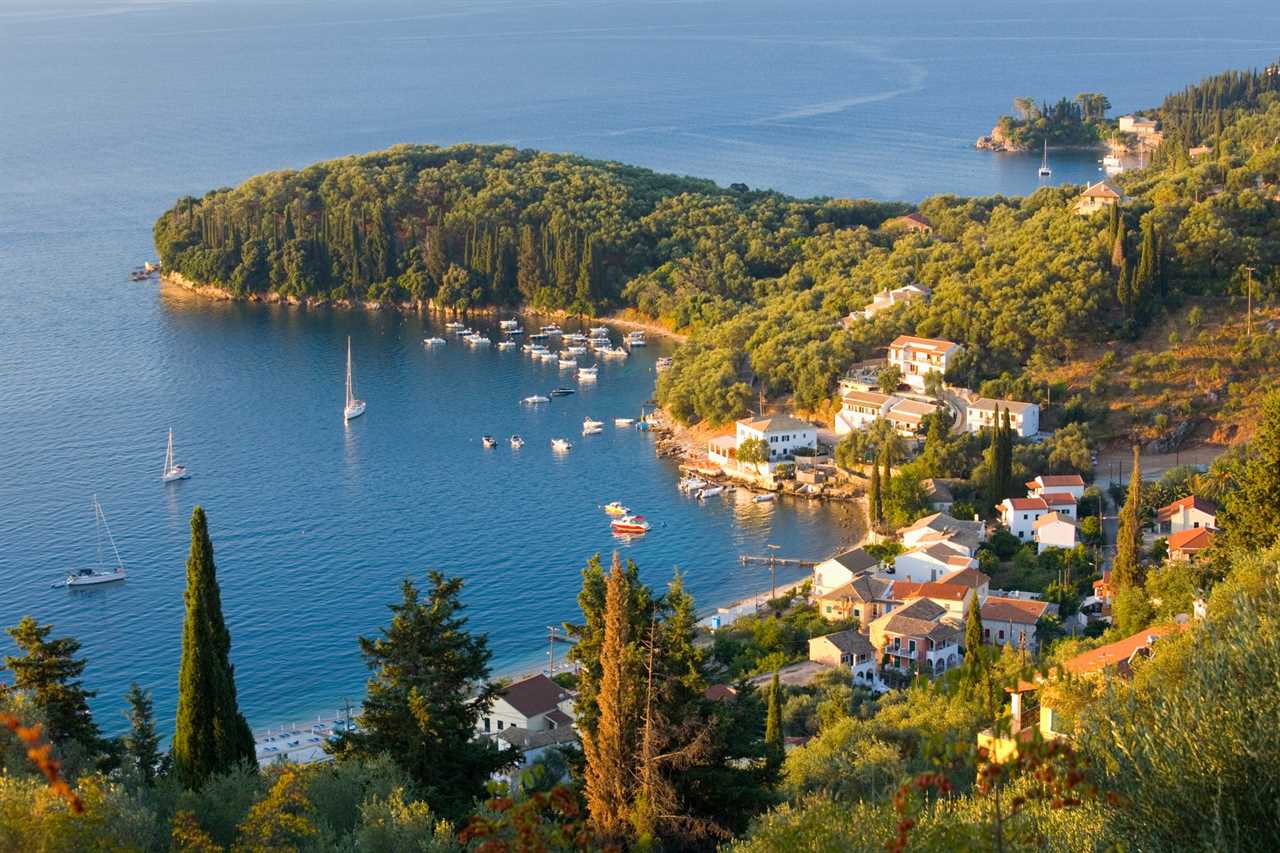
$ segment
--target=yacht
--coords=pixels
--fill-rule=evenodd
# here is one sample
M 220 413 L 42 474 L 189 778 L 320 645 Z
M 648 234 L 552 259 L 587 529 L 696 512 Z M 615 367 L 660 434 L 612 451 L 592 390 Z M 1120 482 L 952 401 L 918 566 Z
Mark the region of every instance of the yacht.
M 504 340 L 497 343 L 498 349 L 504 351 L 512 349 L 517 346 L 516 342 L 511 340 Z
M 496 439 L 490 435 L 484 435 L 481 440 L 484 448 L 491 449 L 496 447 Z
M 123 581 L 126 577 L 126 572 L 102 509 L 95 495 L 93 499 L 98 545 L 99 565 L 96 569 L 86 568 L 68 573 L 65 580 L 54 586 L 79 587 L 90 586 Z M 101 539 L 104 529 L 117 563 L 113 570 L 105 569 L 101 563 Z
M 1115 175 L 1124 172 L 1124 165 L 1121 157 L 1114 154 L 1107 154 L 1102 160 L 1103 170 L 1108 175 Z
M 500 320 L 499 325 L 503 331 L 509 331 L 513 329 L 519 328 L 519 319 L 512 319 Z
M 522 403 L 527 404 L 535 404 L 546 403 L 550 401 L 550 397 L 535 394 L 522 399 Z
M 354 392 L 352 362 L 351 340 L 348 336 L 348 352 L 346 376 L 345 402 L 343 411 L 344 421 L 358 417 L 366 411 L 366 403 L 356 398 Z
M 647 532 L 651 529 L 650 523 L 645 520 L 644 516 L 628 514 L 617 518 L 611 521 L 611 527 L 614 533 L 623 534 L 643 534 Z
M 516 434 L 511 436 L 509 440 L 510 446 L 514 449 L 518 449 L 524 446 L 525 442 L 523 438 L 520 435 Z
M 1052 172 L 1049 166 L 1047 154 L 1047 138 L 1044 143 L 1044 150 L 1041 164 L 1038 173 L 1039 177 L 1045 178 L 1051 176 Z
M 572 395 L 575 393 L 575 389 L 564 387 L 558 387 L 550 392 L 550 397 L 560 397 Z
M 647 344 L 645 333 L 644 331 L 631 331 L 627 337 L 627 343 L 631 346 L 646 346 Z
M 559 369 L 573 369 L 577 367 L 577 359 L 571 356 L 567 357 L 561 355 L 558 360 Z
M 577 376 L 580 381 L 595 381 L 598 377 L 598 366 L 592 366 L 590 367 L 579 367 Z
M 616 500 L 604 505 L 603 509 L 606 514 L 613 516 L 624 516 L 630 514 L 629 509 Z
M 616 427 L 628 427 L 634 424 L 634 418 L 619 417 L 614 419 L 614 423 Z
M 190 475 L 185 466 L 174 463 L 173 439 L 173 433 L 171 428 L 168 435 L 168 442 L 164 467 L 162 471 L 162 481 L 166 483 L 189 478 Z
M 437 337 L 428 337 L 423 340 L 424 345 L 431 347 L 446 345 L 447 341 L 443 338 Z
M 562 332 L 559 326 L 555 324 L 542 326 L 541 332 L 548 336 L 560 336 Z
M 551 440 L 551 445 L 554 450 L 560 452 L 568 451 L 572 448 L 572 444 L 564 438 L 555 438 Z

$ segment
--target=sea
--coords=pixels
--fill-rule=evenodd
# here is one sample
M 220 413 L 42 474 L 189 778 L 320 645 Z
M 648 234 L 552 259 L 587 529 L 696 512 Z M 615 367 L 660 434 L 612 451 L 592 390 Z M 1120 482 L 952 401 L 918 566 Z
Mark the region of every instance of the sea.
M 368 674 L 356 643 L 387 623 L 405 577 L 423 583 L 428 569 L 462 577 L 470 628 L 488 634 L 496 673 L 535 669 L 546 660 L 548 627 L 575 618 L 581 566 L 594 554 L 635 559 L 646 582 L 660 588 L 679 570 L 704 612 L 769 586 L 768 568 L 738 563 L 741 553 L 819 559 L 861 537 L 860 523 L 846 509 L 802 502 L 757 505 L 740 497 L 694 501 L 676 492 L 676 466 L 656 457 L 651 438 L 612 420 L 637 415 L 653 390 L 655 360 L 671 346 L 656 339 L 623 363 L 606 363 L 591 388 L 515 352 L 422 346 L 441 320 L 391 311 L 350 311 L 220 303 L 128 278 L 128 270 L 153 257 L 151 224 L 178 197 L 234 184 L 254 174 L 402 143 L 498 142 L 609 159 L 795 194 L 918 200 L 933 194 L 1024 194 L 1037 188 L 1038 155 L 994 155 L 972 147 L 1017 95 L 1046 99 L 1105 91 L 1116 113 L 1157 104 L 1165 93 L 1222 68 L 1261 66 L 1280 54 L 1280 9 L 1267 2 L 1134 2 L 1108 7 L 1064 2 L 916 0 L 898 2 L 563 0 L 5 0 L 0 3 L 0 626 L 29 614 L 80 641 L 95 713 L 106 732 L 122 729 L 122 695 L 132 681 L 152 690 L 162 730 L 175 714 L 189 515 L 197 503 L 208 512 L 242 709 L 256 728 L 327 713 L 361 697 Z M 91 510 L 97 496 L 129 578 L 92 591 L 50 587 L 69 570 L 115 562 Z M 654 530 L 629 542 L 613 538 L 600 506 L 615 499 L 648 516 Z M 1050 151 L 1054 183 L 1096 180 L 1096 154 Z M 345 425 L 340 414 L 347 338 L 366 415 Z M 159 478 L 169 428 L 192 478 L 166 486 Z M 518 401 L 565 384 L 579 393 L 533 408 Z M 607 422 L 601 435 L 581 436 L 585 416 Z M 548 446 L 559 435 L 575 445 L 562 455 Z M 504 441 L 515 432 L 528 441 L 518 452 Z

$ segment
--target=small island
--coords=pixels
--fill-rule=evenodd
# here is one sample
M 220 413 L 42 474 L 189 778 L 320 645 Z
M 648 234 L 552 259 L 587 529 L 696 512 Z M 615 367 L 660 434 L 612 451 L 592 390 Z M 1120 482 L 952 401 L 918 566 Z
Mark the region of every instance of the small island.
M 1013 100 L 1013 115 L 1002 115 L 988 135 L 978 138 L 976 148 L 1000 152 L 1024 152 L 1037 149 L 1046 144 L 1055 148 L 1098 148 L 1117 131 L 1116 123 L 1106 118 L 1106 112 L 1111 106 L 1109 99 L 1103 93 L 1080 93 L 1072 99 L 1062 98 L 1053 104 L 1045 103 L 1037 104 L 1033 98 L 1019 97 Z

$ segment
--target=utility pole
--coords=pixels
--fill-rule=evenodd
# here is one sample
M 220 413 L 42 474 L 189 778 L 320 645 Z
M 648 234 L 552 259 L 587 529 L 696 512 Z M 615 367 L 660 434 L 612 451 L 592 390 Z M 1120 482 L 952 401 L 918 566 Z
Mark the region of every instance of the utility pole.
M 767 544 L 766 546 L 770 551 L 770 555 L 769 562 L 771 574 L 771 601 L 776 600 L 776 572 L 777 562 L 776 553 L 780 546 L 775 544 Z
M 548 658 L 549 658 L 548 672 L 547 674 L 549 678 L 553 677 L 555 673 L 554 667 L 556 634 L 557 630 L 556 625 L 548 626 L 549 636 Z
M 1252 276 L 1257 268 L 1246 265 L 1245 269 L 1247 273 L 1247 300 L 1246 329 L 1247 337 L 1252 338 Z

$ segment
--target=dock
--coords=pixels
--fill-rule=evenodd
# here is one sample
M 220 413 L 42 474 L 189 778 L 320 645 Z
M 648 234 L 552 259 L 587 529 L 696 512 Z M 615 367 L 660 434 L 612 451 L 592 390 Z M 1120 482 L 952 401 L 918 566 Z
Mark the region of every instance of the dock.
M 771 556 L 762 556 L 746 555 L 744 554 L 739 556 L 740 563 L 744 565 L 751 563 L 762 563 L 770 565 L 783 566 L 793 566 L 803 568 L 812 568 L 817 565 L 817 561 L 788 558 L 782 558 Z

